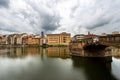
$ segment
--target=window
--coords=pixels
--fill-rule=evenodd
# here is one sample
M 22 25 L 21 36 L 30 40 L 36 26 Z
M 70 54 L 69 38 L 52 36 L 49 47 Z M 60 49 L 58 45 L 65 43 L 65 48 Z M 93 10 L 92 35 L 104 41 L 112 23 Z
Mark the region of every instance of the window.
M 65 39 L 63 42 L 64 43 L 66 43 Z

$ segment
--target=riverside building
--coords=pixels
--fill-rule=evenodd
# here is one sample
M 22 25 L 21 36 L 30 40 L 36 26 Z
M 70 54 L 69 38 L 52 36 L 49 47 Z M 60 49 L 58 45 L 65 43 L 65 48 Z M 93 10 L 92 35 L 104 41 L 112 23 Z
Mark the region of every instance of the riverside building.
M 48 46 L 49 45 L 69 45 L 70 39 L 70 35 L 71 37 L 70 33 L 63 32 L 59 34 L 47 34 L 46 37 Z

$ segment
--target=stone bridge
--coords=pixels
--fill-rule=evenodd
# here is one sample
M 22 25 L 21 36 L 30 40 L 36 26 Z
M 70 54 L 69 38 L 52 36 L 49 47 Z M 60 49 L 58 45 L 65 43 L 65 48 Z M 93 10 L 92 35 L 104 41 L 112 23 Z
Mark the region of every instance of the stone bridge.
M 120 35 L 97 36 L 97 37 L 86 38 L 81 40 L 83 40 L 75 41 L 77 45 L 78 44 L 79 47 L 84 48 L 90 45 L 93 45 L 96 44 L 97 45 L 97 44 L 100 44 L 103 45 L 104 47 L 115 46 L 115 47 L 119 47 L 120 46 Z M 79 43 L 79 44 L 78 43 Z
M 77 56 L 79 54 L 81 56 L 93 56 L 94 52 L 96 55 L 95 56 L 99 56 L 97 55 L 103 56 L 107 56 L 111 54 L 109 53 L 110 49 L 109 46 L 120 46 L 120 35 L 109 35 L 107 36 L 98 36 L 89 38 L 85 38 L 81 40 L 72 41 L 70 44 L 70 51 L 73 53 L 77 53 Z M 85 52 L 93 52 L 91 53 L 85 53 Z M 107 51 L 108 51 L 108 53 L 104 53 Z M 96 54 L 96 52 L 100 52 L 98 53 Z M 81 50 L 84 50 L 84 52 L 83 51 Z

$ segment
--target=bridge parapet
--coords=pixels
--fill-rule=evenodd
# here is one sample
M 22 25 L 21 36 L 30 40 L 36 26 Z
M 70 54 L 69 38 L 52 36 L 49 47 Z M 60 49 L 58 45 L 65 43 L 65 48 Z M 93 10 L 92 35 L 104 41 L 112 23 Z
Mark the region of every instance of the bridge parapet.
M 77 48 L 78 47 L 82 49 L 83 49 L 83 47 L 88 45 L 95 44 L 99 44 L 107 46 L 120 46 L 120 34 L 118 35 L 113 35 L 103 36 L 99 36 L 89 37 L 79 40 L 72 41 L 71 43 L 75 43 L 71 46 L 75 48 L 76 47 Z
M 70 43 L 70 51 L 72 54 L 73 55 L 83 56 L 86 57 L 84 56 L 89 57 L 100 57 L 111 56 L 111 53 L 109 53 L 108 49 L 105 49 L 111 44 L 105 43 L 107 42 L 101 41 L 100 42 L 99 37 L 94 37 L 90 38 L 86 38 L 81 40 L 77 40 Z M 107 50 L 107 54 L 106 52 Z
M 101 36 L 97 36 L 86 38 L 79 40 L 72 41 L 70 44 L 71 44 L 70 47 L 71 53 L 75 53 L 75 55 L 84 56 L 100 56 L 98 55 L 103 56 L 111 56 L 110 50 L 111 52 L 110 46 L 116 46 L 114 47 L 119 46 L 120 48 L 120 33 L 119 35 L 115 35 Z M 86 51 L 91 51 L 91 53 L 89 53 L 87 52 L 86 54 Z M 84 50 L 85 52 L 84 54 L 81 50 Z M 99 51 L 99 53 L 95 53 L 98 52 Z

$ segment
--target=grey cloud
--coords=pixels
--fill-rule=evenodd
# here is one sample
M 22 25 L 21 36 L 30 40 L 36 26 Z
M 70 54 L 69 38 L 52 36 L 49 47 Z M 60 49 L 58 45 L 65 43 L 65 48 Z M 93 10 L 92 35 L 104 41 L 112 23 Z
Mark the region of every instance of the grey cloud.
M 73 5 L 75 6 L 71 9 L 73 13 L 75 10 L 76 12 L 76 9 L 80 7 L 79 0 L 77 0 L 77 5 Z
M 96 23 L 95 21 L 90 25 L 92 26 L 88 26 L 87 29 L 91 30 L 99 27 L 103 27 L 106 26 L 111 23 L 111 20 L 110 19 L 106 20 L 102 19 L 104 20 L 98 20 Z
M 1 23 L 0 24 L 0 30 L 4 31 L 15 32 L 19 32 L 14 29 L 10 27 L 8 27 L 5 25 Z M 7 27 L 7 28 L 6 29 L 6 27 Z
M 3 25 L 0 25 L 0 29 L 5 31 L 16 32 L 29 32 L 38 33 L 38 34 L 42 31 L 44 31 L 46 33 L 51 33 L 58 32 L 62 31 L 71 32 L 71 34 L 78 34 L 81 32 L 91 31 L 95 32 L 94 31 L 102 32 L 104 29 L 105 28 L 107 33 L 113 30 L 113 31 L 117 29 L 118 28 L 119 30 L 120 20 L 120 14 L 119 16 L 120 10 L 119 11 L 120 5 L 120 0 L 114 0 L 116 1 L 110 0 L 58 0 L 36 0 L 11 0 L 11 2 L 8 0 L 0 0 L 0 7 L 9 7 L 9 3 L 11 5 L 10 8 L 6 8 L 9 10 L 3 10 L 0 8 L 1 13 L 0 18 L 1 18 L 0 23 Z M 18 5 L 18 6 L 15 5 L 19 4 Z
M 86 10 L 86 7 L 85 9 L 82 13 L 81 11 L 80 14 L 83 13 L 82 17 L 85 18 L 81 21 L 86 20 L 86 22 L 80 24 L 82 25 L 86 25 L 82 27 L 86 28 L 88 31 L 94 31 L 92 32 L 97 31 L 98 31 L 99 34 L 99 31 L 103 32 L 101 31 L 111 32 L 113 29 L 113 31 L 117 28 L 119 31 L 119 26 L 118 24 L 120 24 L 119 22 L 120 18 L 119 14 L 120 12 L 119 8 L 120 6 L 119 4 L 120 2 L 119 0 L 114 1 L 110 0 L 104 0 L 98 1 L 96 0 L 96 4 L 95 4 L 91 7 L 89 9 L 89 5 Z M 101 9 L 101 11 L 96 13 L 96 10 L 98 10 Z M 89 16 L 90 16 L 88 20 L 86 17 L 86 15 Z M 89 12 L 87 11 L 91 11 L 92 12 L 92 16 Z M 117 24 L 115 23 L 119 23 L 116 25 L 113 24 Z M 85 11 L 85 14 L 84 13 Z
M 51 4 L 48 3 L 50 2 L 46 2 L 46 7 L 53 12 L 51 13 L 53 14 L 48 13 L 47 10 L 44 9 L 44 7 L 42 7 L 44 5 L 41 4 L 41 7 L 36 6 L 37 5 L 32 5 L 32 3 L 30 2 L 28 3 L 35 11 L 36 12 L 38 13 L 38 17 L 37 18 L 36 16 L 37 20 L 38 18 L 41 24 L 39 26 L 38 24 L 38 29 L 39 27 L 43 30 L 41 31 L 50 32 L 51 32 L 55 30 L 60 27 L 59 23 L 61 18 L 60 17 L 60 16 L 56 14 L 56 13 L 52 11 L 52 7 L 54 7 L 52 5 L 53 3 Z M 58 3 L 57 2 L 59 1 L 53 0 L 54 3 Z M 34 21 L 32 20 L 31 24 L 34 24 Z M 39 33 L 38 31 L 37 33 Z
M 44 31 L 53 31 L 57 29 L 57 28 L 61 26 L 59 24 L 60 18 L 56 16 L 51 16 L 47 15 L 45 16 L 44 17 L 42 23 L 43 21 L 42 26 L 42 27 Z
M 119 23 L 120 22 L 120 18 L 116 20 L 113 22 Z
M 8 8 L 9 6 L 10 1 L 8 0 L 0 0 L 0 7 L 4 7 Z

